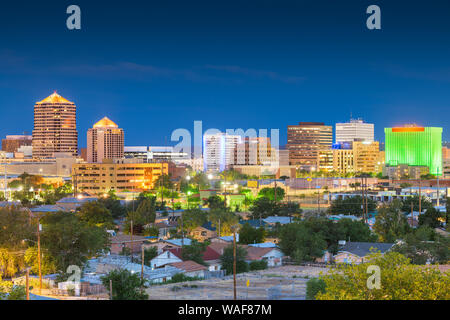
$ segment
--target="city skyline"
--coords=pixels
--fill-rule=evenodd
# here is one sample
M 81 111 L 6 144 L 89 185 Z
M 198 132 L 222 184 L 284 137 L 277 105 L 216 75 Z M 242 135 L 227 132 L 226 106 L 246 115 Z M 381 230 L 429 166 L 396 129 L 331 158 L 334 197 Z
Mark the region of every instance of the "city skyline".
M 449 115 L 450 94 L 447 90 L 450 46 L 445 39 L 450 22 L 445 17 L 449 4 L 438 0 L 426 8 L 408 1 L 381 2 L 384 29 L 374 32 L 365 29 L 365 1 L 350 1 L 346 3 L 316 3 L 284 1 L 278 5 L 268 4 L 254 12 L 252 6 L 231 1 L 221 5 L 200 1 L 193 4 L 135 3 L 141 10 L 124 11 L 119 5 L 108 3 L 108 14 L 104 14 L 106 3 L 78 1 L 83 13 L 83 28 L 77 33 L 70 32 L 64 25 L 66 17 L 64 4 L 27 4 L 29 10 L 13 17 L 8 12 L 19 11 L 18 4 L 6 4 L 0 15 L 4 27 L 0 31 L 4 40 L 0 46 L 0 107 L 7 121 L 2 121 L 1 136 L 31 132 L 33 120 L 32 109 L 34 103 L 44 98 L 54 90 L 77 105 L 77 130 L 84 134 L 95 120 L 107 116 L 120 122 L 127 135 L 125 145 L 171 145 L 170 134 L 177 128 L 191 129 L 194 120 L 202 120 L 205 128 L 269 128 L 280 128 L 280 144 L 286 144 L 286 126 L 298 122 L 319 121 L 332 126 L 338 122 L 347 122 L 352 116 L 375 124 L 375 140 L 384 141 L 383 129 L 414 122 L 421 126 L 444 127 L 443 140 L 450 141 L 450 133 L 445 130 L 445 120 Z M 79 136 L 79 146 L 86 146 L 86 136 Z M 196 7 L 202 7 L 208 15 L 201 14 Z

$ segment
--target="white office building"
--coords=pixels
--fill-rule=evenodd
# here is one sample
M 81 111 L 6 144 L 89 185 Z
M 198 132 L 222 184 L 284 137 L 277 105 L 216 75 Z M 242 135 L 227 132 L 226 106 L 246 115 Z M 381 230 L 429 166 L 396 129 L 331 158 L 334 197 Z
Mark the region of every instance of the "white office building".
M 234 153 L 236 146 L 242 142 L 242 137 L 239 135 L 229 135 L 225 133 L 218 133 L 214 134 L 205 134 L 203 137 L 203 149 L 204 171 L 213 172 L 218 172 L 229 169 L 234 163 Z
M 358 140 L 361 141 L 374 142 L 374 124 L 366 123 L 362 121 L 364 120 L 358 119 L 352 119 L 347 123 L 336 123 L 336 143 L 351 142 Z

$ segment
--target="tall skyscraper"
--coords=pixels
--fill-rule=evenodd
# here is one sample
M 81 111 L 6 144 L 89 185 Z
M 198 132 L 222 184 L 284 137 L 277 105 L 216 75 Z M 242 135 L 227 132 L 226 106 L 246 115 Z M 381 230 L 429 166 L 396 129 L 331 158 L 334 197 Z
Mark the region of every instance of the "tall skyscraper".
M 76 105 L 54 92 L 53 94 L 41 101 L 36 103 L 34 107 L 34 129 L 32 135 L 33 157 L 44 158 L 53 157 L 55 152 L 67 152 L 75 156 L 77 155 L 77 143 L 78 135 L 76 127 Z
M 332 146 L 333 130 L 332 126 L 327 126 L 321 122 L 301 122 L 297 125 L 289 125 L 287 134 L 288 138 L 287 147 L 289 151 L 289 160 L 291 165 L 299 166 L 300 169 L 309 170 L 328 170 L 332 169 Z
M 123 129 L 117 127 L 119 126 L 105 116 L 104 118 L 94 124 L 93 128 L 88 129 L 87 136 L 87 161 L 90 163 L 102 163 L 104 159 L 120 159 L 124 157 L 124 133 Z
M 374 142 L 374 124 L 365 123 L 360 119 L 351 119 L 349 123 L 336 123 L 336 143 L 349 142 L 357 141 L 357 140 L 361 141 Z
M 242 142 L 242 137 L 239 135 L 229 135 L 225 133 L 217 133 L 213 134 L 205 134 L 203 137 L 203 150 L 204 170 L 218 172 L 229 169 L 232 164 L 234 164 L 234 153 L 236 146 Z
M 408 127 L 385 128 L 385 149 L 386 165 L 391 166 L 405 165 L 414 166 L 427 166 L 431 174 L 438 175 L 442 175 L 443 168 L 442 153 L 442 135 L 443 129 L 436 127 L 426 127 L 406 126 Z

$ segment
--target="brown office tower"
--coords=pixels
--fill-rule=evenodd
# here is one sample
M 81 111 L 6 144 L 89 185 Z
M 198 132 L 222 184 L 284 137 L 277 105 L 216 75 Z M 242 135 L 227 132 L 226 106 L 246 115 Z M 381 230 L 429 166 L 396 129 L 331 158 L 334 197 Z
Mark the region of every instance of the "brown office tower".
M 78 136 L 76 128 L 76 107 L 74 103 L 67 100 L 56 93 L 56 92 L 45 99 L 35 104 L 34 111 L 34 129 L 32 135 L 33 157 L 38 158 L 44 158 L 53 157 L 54 153 L 59 152 L 67 152 L 75 156 L 77 155 L 77 140 Z
M 124 133 L 123 129 L 117 127 L 119 126 L 105 116 L 104 118 L 94 124 L 93 128 L 88 129 L 87 136 L 87 162 L 92 163 L 102 163 L 104 159 L 120 159 L 124 157 Z
M 288 125 L 288 139 L 287 148 L 289 151 L 289 160 L 291 165 L 297 166 L 301 169 L 311 171 L 332 171 L 332 151 L 331 151 L 333 135 L 332 126 L 327 126 L 323 123 L 319 122 L 301 122 L 297 125 Z
M 20 147 L 25 146 L 31 146 L 32 142 L 32 136 L 26 135 L 7 135 L 5 139 L 2 139 L 2 151 L 8 152 L 11 153 L 17 152 Z

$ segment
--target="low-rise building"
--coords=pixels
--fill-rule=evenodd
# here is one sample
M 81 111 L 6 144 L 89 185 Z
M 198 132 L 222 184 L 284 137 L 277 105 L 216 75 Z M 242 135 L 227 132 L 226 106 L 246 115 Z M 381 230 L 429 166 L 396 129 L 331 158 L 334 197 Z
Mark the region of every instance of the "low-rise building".
M 84 163 L 74 164 L 72 168 L 73 183 L 76 190 L 80 190 L 91 194 L 106 193 L 112 190 L 120 192 L 125 190 L 132 191 L 142 191 L 154 189 L 154 184 L 161 175 L 169 175 L 173 170 L 175 165 L 169 162 L 151 163 L 136 163 L 126 159 L 118 160 L 105 159 L 102 163 L 92 163 L 88 164 Z
M 334 262 L 338 263 L 359 264 L 365 262 L 367 256 L 374 252 L 379 252 L 383 254 L 390 250 L 394 245 L 394 243 L 383 243 L 361 242 L 346 242 L 340 249 L 334 257 Z

